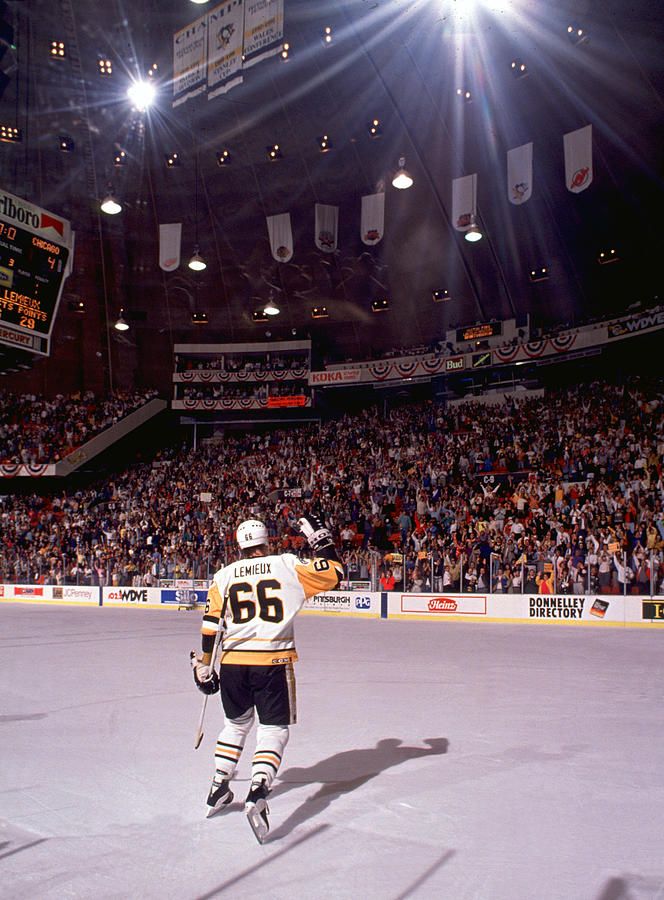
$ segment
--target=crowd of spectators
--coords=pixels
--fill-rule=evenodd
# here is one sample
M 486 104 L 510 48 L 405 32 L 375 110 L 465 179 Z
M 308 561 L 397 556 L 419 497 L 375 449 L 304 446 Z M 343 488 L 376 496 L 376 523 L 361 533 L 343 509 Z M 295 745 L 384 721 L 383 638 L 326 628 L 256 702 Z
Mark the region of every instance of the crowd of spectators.
M 307 384 L 303 382 L 262 383 L 198 384 L 176 385 L 176 399 L 195 399 L 199 400 L 206 399 L 222 400 L 221 399 L 239 400 L 243 399 L 264 400 L 271 396 L 310 395 L 310 390 Z
M 103 430 L 111 426 L 155 396 L 158 392 L 151 390 L 139 392 L 126 392 L 118 391 L 109 396 L 97 397 L 90 391 L 74 393 L 66 396 L 60 394 L 50 400 L 34 394 L 16 394 L 0 391 L 0 464 L 26 464 L 33 465 L 55 463 Z
M 84 581 L 92 583 L 153 584 L 160 578 L 206 578 L 235 553 L 234 529 L 247 516 L 263 517 L 276 548 L 298 550 L 302 543 L 294 524 L 303 508 L 323 512 L 343 548 L 349 580 L 377 580 L 383 589 L 569 593 L 664 592 L 664 382 L 633 380 L 621 386 L 596 382 L 491 406 L 474 401 L 447 407 L 430 402 L 384 410 L 380 406 L 325 423 L 257 433 L 227 433 L 222 441 L 162 451 L 153 462 L 138 464 L 94 488 L 56 496 L 0 497 L 0 575 L 4 581 Z
M 267 353 L 240 355 L 224 354 L 226 355 L 197 357 L 183 354 L 176 356 L 176 371 L 180 372 L 191 371 L 224 371 L 234 373 L 247 373 L 258 372 L 263 373 L 275 371 L 280 372 L 304 368 L 309 369 L 309 352 L 302 351 L 298 353 Z

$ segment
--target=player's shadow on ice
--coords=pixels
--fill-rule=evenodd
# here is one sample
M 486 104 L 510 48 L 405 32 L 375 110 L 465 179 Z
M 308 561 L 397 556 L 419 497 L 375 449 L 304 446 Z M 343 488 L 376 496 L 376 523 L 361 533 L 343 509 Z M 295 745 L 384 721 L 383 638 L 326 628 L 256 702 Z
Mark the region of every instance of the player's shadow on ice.
M 281 776 L 279 785 L 273 792 L 274 797 L 280 796 L 290 790 L 302 785 L 322 783 L 321 787 L 285 820 L 271 835 L 271 841 L 285 836 L 308 819 L 318 815 L 340 796 L 351 792 L 386 770 L 409 760 L 448 753 L 449 743 L 447 738 L 425 739 L 425 747 L 403 746 L 401 739 L 384 739 L 379 741 L 375 747 L 344 751 L 322 760 L 310 767 L 290 767 Z

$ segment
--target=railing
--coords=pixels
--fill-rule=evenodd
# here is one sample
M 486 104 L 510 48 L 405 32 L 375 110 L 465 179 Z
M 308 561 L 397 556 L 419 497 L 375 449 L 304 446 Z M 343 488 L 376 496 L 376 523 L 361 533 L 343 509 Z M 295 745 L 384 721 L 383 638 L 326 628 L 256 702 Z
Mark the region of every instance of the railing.
M 647 558 L 648 582 L 637 581 L 627 555 L 624 551 L 620 557 L 613 555 L 607 578 L 602 579 L 586 564 L 584 579 L 569 583 L 560 578 L 560 565 L 564 558 L 529 560 L 523 559 L 511 564 L 512 577 L 509 584 L 503 585 L 498 573 L 504 564 L 499 554 L 491 553 L 488 563 L 487 583 L 466 578 L 469 568 L 463 558 L 459 561 L 458 577 L 448 584 L 439 573 L 437 562 L 431 554 L 417 562 L 427 577 L 417 592 L 502 594 L 506 593 L 572 595 L 626 595 L 634 592 L 644 596 L 659 596 L 664 590 L 661 554 L 650 552 Z M 178 566 L 156 559 L 148 567 L 134 571 L 105 560 L 101 562 L 92 553 L 77 553 L 28 562 L 24 556 L 11 563 L 0 558 L 0 583 L 110 586 L 123 585 L 146 587 L 173 587 L 176 583 L 195 582 L 200 588 L 210 583 L 216 571 L 228 561 L 226 552 L 179 560 Z M 371 591 L 380 591 L 381 554 L 371 550 L 364 578 L 357 570 L 345 571 L 345 582 L 369 581 Z M 415 590 L 407 579 L 402 591 Z M 547 587 L 542 586 L 543 577 L 547 576 Z

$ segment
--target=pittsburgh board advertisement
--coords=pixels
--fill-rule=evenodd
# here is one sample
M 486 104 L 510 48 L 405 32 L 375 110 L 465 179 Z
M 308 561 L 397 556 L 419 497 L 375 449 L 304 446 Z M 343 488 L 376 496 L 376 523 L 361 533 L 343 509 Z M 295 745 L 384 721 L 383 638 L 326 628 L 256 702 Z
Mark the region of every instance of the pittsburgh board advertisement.
M 356 614 L 362 614 L 380 616 L 380 593 L 372 592 L 331 592 L 317 595 L 308 599 L 303 606 L 303 610 L 314 610 L 337 613 Z

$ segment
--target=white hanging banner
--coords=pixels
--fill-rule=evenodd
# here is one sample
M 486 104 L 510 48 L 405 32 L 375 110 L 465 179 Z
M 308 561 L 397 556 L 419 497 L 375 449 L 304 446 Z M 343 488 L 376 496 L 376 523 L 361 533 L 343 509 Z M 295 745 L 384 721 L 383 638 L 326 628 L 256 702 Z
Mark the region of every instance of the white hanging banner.
M 173 271 L 178 268 L 180 264 L 182 223 L 175 223 L 173 224 L 159 224 L 159 265 L 162 270 L 167 271 Z
M 284 0 L 245 0 L 244 29 L 244 67 L 247 68 L 268 57 L 275 55 L 280 51 L 283 40 L 284 10 Z
M 226 92 L 243 81 L 242 70 L 242 50 L 244 19 L 244 11 L 243 0 L 228 0 L 208 12 L 208 55 L 207 76 L 208 100 Z
M 452 219 L 455 230 L 467 231 L 476 217 L 476 207 L 477 173 L 453 179 L 452 185 Z
M 338 233 L 338 222 L 339 208 L 336 206 L 325 205 L 316 203 L 315 206 L 315 243 L 317 248 L 322 251 L 328 253 L 332 253 L 337 249 Z
M 384 233 L 384 202 L 385 194 L 383 192 L 361 197 L 361 239 L 364 244 L 371 246 L 378 243 L 382 240 Z
M 519 205 L 529 200 L 532 194 L 533 143 L 531 142 L 512 149 L 507 152 L 507 188 L 509 201 L 515 205 Z
M 272 257 L 279 262 L 288 262 L 292 259 L 293 253 L 293 242 L 290 213 L 284 213 L 278 215 L 266 217 Z
M 592 182 L 593 178 L 592 155 L 592 126 L 588 125 L 564 135 L 564 147 L 566 186 L 570 192 L 579 193 L 586 189 Z
M 207 39 L 207 13 L 173 35 L 173 107 L 177 106 L 194 96 L 205 91 L 206 87 Z

